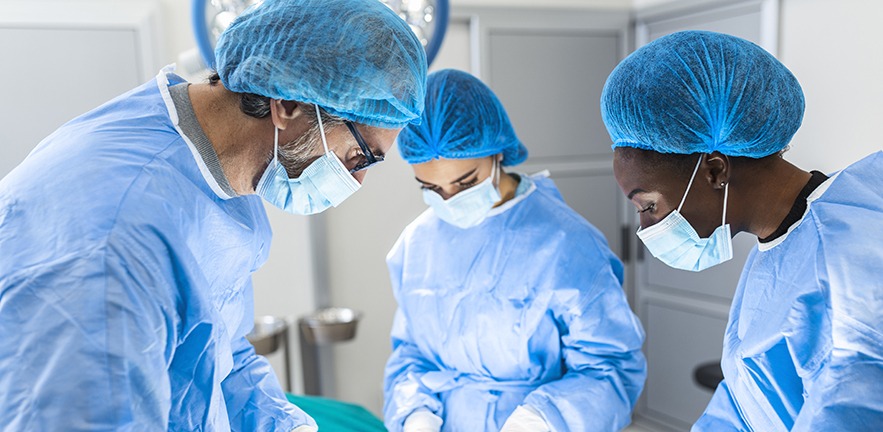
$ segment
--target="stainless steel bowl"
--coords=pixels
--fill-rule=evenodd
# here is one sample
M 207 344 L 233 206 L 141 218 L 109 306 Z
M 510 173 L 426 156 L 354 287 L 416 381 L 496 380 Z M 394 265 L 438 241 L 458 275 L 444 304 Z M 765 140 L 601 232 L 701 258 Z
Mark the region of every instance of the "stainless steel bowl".
M 355 337 L 358 322 L 361 317 L 361 313 L 352 309 L 346 308 L 324 308 L 316 311 L 306 316 L 302 317 L 299 321 L 299 325 L 301 333 L 307 342 L 317 345 L 323 345 L 350 340 Z
M 284 319 L 272 316 L 263 316 L 255 318 L 255 325 L 252 331 L 246 336 L 249 341 L 254 347 L 257 354 L 264 355 L 274 352 L 279 348 L 280 343 L 282 343 L 281 338 L 286 332 L 288 324 Z

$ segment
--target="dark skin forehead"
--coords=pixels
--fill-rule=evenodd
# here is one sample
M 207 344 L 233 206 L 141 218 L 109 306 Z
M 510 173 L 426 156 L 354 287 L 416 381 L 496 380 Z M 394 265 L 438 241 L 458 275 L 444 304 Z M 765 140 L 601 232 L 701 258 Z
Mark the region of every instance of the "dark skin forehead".
M 627 147 L 618 147 L 614 153 L 614 172 L 616 179 L 627 199 L 631 200 L 637 195 L 654 192 L 672 198 L 677 195 L 676 207 L 681 197 L 686 190 L 687 184 L 700 154 L 681 155 L 663 154 L 651 151 Z

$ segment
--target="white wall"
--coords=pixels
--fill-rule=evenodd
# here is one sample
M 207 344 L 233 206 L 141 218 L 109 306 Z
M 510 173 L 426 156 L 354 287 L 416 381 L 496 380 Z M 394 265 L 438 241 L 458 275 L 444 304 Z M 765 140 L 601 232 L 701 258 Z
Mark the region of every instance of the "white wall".
M 538 8 L 536 7 L 551 8 L 570 8 L 613 9 L 622 10 L 630 7 L 633 0 L 448 0 L 453 7 L 483 7 L 487 6 L 492 7 L 517 8 L 523 7 Z M 644 0 L 647 1 L 655 1 L 653 0 Z
M 644 9 L 661 5 L 675 3 L 679 0 L 632 0 L 632 7 L 635 9 Z
M 782 0 L 780 58 L 801 83 L 806 99 L 806 110 L 803 124 L 792 142 L 792 149 L 785 157 L 805 169 L 817 169 L 827 172 L 838 170 L 868 154 L 883 149 L 883 139 L 879 133 L 883 114 L 883 26 L 879 23 L 883 17 L 883 2 L 863 0 Z

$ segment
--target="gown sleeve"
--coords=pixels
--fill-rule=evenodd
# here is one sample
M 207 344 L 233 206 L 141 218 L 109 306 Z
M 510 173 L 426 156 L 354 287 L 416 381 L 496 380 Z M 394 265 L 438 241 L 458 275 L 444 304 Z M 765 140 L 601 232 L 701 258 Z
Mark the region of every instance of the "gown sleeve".
M 793 431 L 840 430 L 880 430 L 883 426 L 883 398 L 880 391 L 880 384 L 883 380 L 883 307 L 883 249 L 880 245 L 883 240 L 883 221 L 878 203 L 877 208 L 845 207 L 846 211 L 833 206 L 826 210 L 826 217 L 816 222 L 820 233 L 820 250 L 817 256 L 817 267 L 823 270 L 818 278 L 821 290 L 829 300 L 827 306 L 812 315 L 819 319 L 803 323 L 806 332 L 813 332 L 818 325 L 829 319 L 831 328 L 830 352 L 815 377 L 806 384 L 806 400 L 795 420 Z M 834 223 L 830 221 L 850 221 L 847 211 L 861 224 Z M 869 192 L 862 197 L 874 195 Z M 877 171 L 877 180 L 882 180 Z
M 390 432 L 401 432 L 408 416 L 416 410 L 423 408 L 442 418 L 443 406 L 439 398 L 419 382 L 420 376 L 428 371 L 439 370 L 436 366 L 422 354 L 414 342 L 408 331 L 409 324 L 403 311 L 400 307 L 396 312 L 391 333 L 392 353 L 386 365 L 384 383 L 384 418 L 386 426 Z M 399 293 L 401 283 L 402 261 L 402 241 L 400 240 L 391 252 L 387 260 L 394 292 Z
M 691 430 L 693 432 L 740 432 L 749 430 L 742 420 L 740 415 L 732 399 L 727 382 L 725 380 L 720 383 L 704 413 L 694 425 Z
M 169 286 L 155 266 L 145 267 L 147 260 L 131 260 L 132 256 L 109 252 L 103 246 L 43 262 L 0 277 L 0 365 L 0 424 L 8 430 L 56 430 L 79 431 L 133 429 L 142 430 L 165 430 L 169 428 L 170 392 L 167 366 L 174 340 L 169 337 L 175 330 L 174 309 L 157 297 L 156 292 L 168 290 Z
M 308 415 L 287 400 L 273 371 L 266 358 L 256 355 L 254 349 L 244 336 L 233 343 L 233 369 L 221 385 L 224 395 L 232 431 L 254 431 L 258 430 L 275 431 L 289 431 L 302 426 L 317 427 L 315 421 Z
M 628 306 L 621 285 L 622 265 L 613 257 L 605 260 L 592 257 L 592 262 L 563 260 L 558 272 L 584 275 L 579 277 L 561 276 L 552 307 L 560 330 L 563 356 L 566 373 L 558 380 L 544 384 L 525 397 L 525 403 L 541 413 L 554 431 L 603 431 L 620 430 L 629 424 L 631 411 L 643 387 L 646 376 L 646 361 L 641 351 L 644 335 L 640 323 Z M 579 270 L 567 272 L 566 269 Z

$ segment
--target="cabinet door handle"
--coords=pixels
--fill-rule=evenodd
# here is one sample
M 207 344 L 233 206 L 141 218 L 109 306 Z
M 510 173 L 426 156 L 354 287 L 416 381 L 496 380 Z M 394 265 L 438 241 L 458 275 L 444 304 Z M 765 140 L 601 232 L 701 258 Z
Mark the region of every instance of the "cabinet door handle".
M 628 224 L 621 226 L 621 236 L 620 240 L 621 246 L 621 253 L 620 258 L 623 262 L 625 264 L 629 263 L 631 258 L 630 253 L 630 247 L 631 239 L 629 238 L 630 232 L 630 226 Z

